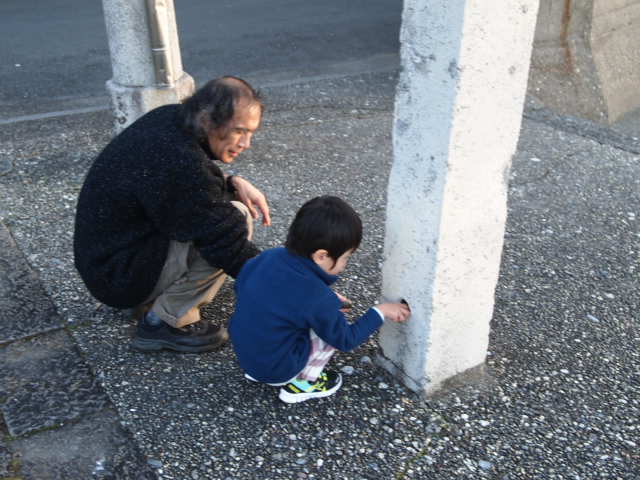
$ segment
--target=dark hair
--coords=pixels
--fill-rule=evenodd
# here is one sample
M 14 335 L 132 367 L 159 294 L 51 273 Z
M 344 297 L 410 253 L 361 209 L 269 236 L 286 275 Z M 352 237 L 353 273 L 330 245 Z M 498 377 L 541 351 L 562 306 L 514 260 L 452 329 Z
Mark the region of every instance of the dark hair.
M 200 88 L 190 97 L 185 100 L 181 107 L 181 118 L 183 129 L 195 136 L 198 142 L 205 142 L 209 132 L 228 123 L 234 116 L 235 108 L 239 102 L 245 101 L 249 104 L 257 103 L 262 111 L 264 107 L 260 93 L 247 82 L 239 78 L 231 76 L 224 76 L 210 81 Z M 203 120 L 208 117 L 209 123 Z
M 313 253 L 320 249 L 325 249 L 334 262 L 342 255 L 349 250 L 358 248 L 362 238 L 362 223 L 358 214 L 343 200 L 334 196 L 320 196 L 306 202 L 297 213 L 289 229 L 285 247 L 291 252 L 309 259 Z

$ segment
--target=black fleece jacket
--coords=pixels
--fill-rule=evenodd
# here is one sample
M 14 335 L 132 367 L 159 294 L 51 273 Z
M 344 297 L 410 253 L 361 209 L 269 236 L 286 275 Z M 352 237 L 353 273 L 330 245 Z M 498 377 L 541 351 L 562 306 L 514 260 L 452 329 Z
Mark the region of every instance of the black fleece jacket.
M 147 113 L 113 139 L 95 160 L 88 173 L 78 199 L 74 237 L 75 265 L 91 294 L 105 304 L 119 308 L 133 307 L 143 302 L 151 293 L 159 277 L 166 259 L 170 240 L 192 242 L 206 261 L 235 278 L 246 260 L 260 253 L 255 245 L 247 240 L 246 222 L 242 214 L 225 198 L 226 182 L 208 147 L 201 145 L 179 125 L 180 105 L 166 105 Z

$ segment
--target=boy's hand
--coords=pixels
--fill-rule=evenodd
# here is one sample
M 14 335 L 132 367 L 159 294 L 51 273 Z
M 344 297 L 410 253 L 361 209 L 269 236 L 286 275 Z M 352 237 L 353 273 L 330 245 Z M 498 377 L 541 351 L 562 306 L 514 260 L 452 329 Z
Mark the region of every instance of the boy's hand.
M 349 299 L 336 292 L 334 292 L 339 299 L 342 303 L 342 305 L 340 309 L 339 310 L 344 313 L 345 313 L 351 310 L 353 304 L 352 303 Z
M 410 315 L 410 310 L 406 303 L 382 303 L 374 306 L 385 316 L 385 320 L 389 320 L 395 322 L 402 322 L 406 320 Z

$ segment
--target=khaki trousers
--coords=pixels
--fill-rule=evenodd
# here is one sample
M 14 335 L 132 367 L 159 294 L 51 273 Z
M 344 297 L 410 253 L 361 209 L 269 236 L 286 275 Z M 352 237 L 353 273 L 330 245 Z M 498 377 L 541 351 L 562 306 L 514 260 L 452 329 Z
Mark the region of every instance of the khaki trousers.
M 150 310 L 166 323 L 177 328 L 191 324 L 200 320 L 199 307 L 211 302 L 223 284 L 226 276 L 223 270 L 210 266 L 206 260 L 202 258 L 191 242 L 184 243 L 175 241 L 171 241 L 167 258 L 159 279 L 152 293 L 146 300 L 145 304 L 153 303 Z M 246 219 L 248 230 L 248 239 L 252 240 L 253 228 L 253 219 L 247 207 L 239 201 L 230 202 L 242 212 Z

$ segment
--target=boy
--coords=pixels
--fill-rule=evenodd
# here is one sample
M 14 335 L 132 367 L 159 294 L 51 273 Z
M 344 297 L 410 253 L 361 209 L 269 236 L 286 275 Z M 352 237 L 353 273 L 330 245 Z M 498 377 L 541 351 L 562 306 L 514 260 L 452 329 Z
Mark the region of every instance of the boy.
M 236 280 L 235 289 L 237 298 L 236 309 L 230 321 L 229 333 L 240 364 L 248 379 L 282 387 L 278 396 L 284 402 L 295 403 L 318 397 L 325 397 L 334 393 L 340 388 L 342 380 L 339 373 L 323 370 L 335 350 L 348 351 L 360 345 L 379 328 L 385 319 L 398 322 L 404 321 L 409 315 L 409 307 L 400 303 L 387 303 L 371 308 L 353 324 L 348 323 L 343 314 L 347 300 L 329 288 L 346 265 L 350 256 L 360 244 L 362 236 L 362 223 L 357 213 L 346 203 L 337 197 L 323 196 L 308 201 L 298 212 L 289 230 L 285 246 L 268 250 L 246 263 Z

